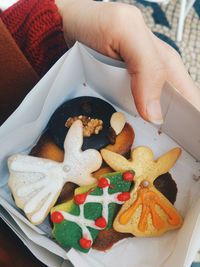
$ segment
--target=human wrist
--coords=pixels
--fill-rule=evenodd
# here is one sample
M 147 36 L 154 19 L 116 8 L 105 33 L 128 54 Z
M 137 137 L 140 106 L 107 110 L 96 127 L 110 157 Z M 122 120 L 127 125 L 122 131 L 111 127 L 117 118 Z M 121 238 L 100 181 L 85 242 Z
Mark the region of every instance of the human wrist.
M 92 24 L 95 23 L 95 17 L 92 15 L 95 13 L 96 7 L 98 3 L 91 0 L 55 0 L 55 4 L 57 5 L 58 9 L 63 21 L 63 28 L 65 39 L 67 43 L 67 44 L 70 48 L 74 43 L 76 40 L 83 42 L 88 37 L 84 36 L 86 35 L 86 29 L 89 29 Z

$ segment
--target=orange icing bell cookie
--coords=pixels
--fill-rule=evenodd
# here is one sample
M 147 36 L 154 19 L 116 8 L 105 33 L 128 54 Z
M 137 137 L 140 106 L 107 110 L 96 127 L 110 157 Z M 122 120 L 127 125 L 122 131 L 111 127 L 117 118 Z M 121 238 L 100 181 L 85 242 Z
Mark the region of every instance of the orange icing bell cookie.
M 153 184 L 154 180 L 159 176 L 169 171 L 173 166 L 180 155 L 181 151 L 180 148 L 174 148 L 160 157 L 155 162 L 152 150 L 147 147 L 138 147 L 131 152 L 131 159 L 128 160 L 122 156 L 104 149 L 101 152 L 103 158 L 110 167 L 116 171 L 120 171 L 133 170 L 135 173 L 134 179 L 135 185 L 131 192 L 131 198 L 122 207 L 115 219 L 113 226 L 116 231 L 127 233 L 131 233 L 135 236 L 144 236 L 142 237 L 158 236 L 170 230 L 176 229 L 181 227 L 183 220 L 181 216 L 175 208 L 162 193 L 157 190 Z

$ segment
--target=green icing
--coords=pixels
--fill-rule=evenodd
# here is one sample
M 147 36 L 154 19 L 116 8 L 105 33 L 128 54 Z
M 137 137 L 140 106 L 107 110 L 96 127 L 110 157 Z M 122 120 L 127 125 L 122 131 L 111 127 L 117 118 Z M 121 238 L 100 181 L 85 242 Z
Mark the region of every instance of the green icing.
M 72 247 L 85 253 L 89 251 L 89 249 L 85 249 L 80 246 L 79 241 L 82 237 L 82 230 L 76 223 L 69 221 L 65 220 L 58 224 L 54 224 L 53 234 L 56 239 L 60 245 L 66 248 Z M 110 195 L 119 192 L 128 192 L 133 182 L 127 182 L 123 180 L 121 171 L 108 174 L 102 176 L 109 179 L 112 187 L 111 186 L 108 191 Z M 101 203 L 86 203 L 84 206 L 84 216 L 86 219 L 95 220 L 102 216 L 102 207 Z M 75 215 L 79 215 L 80 213 L 79 205 L 76 205 L 73 200 L 60 205 L 53 208 L 51 211 L 62 210 L 71 214 Z M 104 190 L 95 185 L 88 187 L 80 187 L 75 191 L 75 195 L 87 192 L 91 188 L 95 188 L 89 195 L 102 195 Z M 113 218 L 114 217 L 116 208 L 119 204 L 114 203 L 110 203 L 108 208 L 109 210 L 108 223 L 107 228 L 110 228 L 112 226 Z M 97 237 L 99 230 L 89 227 L 88 228 L 93 240 Z

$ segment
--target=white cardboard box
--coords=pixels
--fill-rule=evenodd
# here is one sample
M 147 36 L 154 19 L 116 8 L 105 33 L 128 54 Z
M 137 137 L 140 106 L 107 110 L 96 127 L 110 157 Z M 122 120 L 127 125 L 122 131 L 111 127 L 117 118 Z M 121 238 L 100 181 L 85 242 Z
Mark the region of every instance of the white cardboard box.
M 197 251 L 200 247 L 200 137 L 200 113 L 178 94 L 170 85 L 166 84 L 162 96 L 162 108 L 164 116 L 164 123 L 159 130 L 151 124 L 144 121 L 137 115 L 130 90 L 130 78 L 126 70 L 121 62 L 114 61 L 86 48 L 77 42 L 74 47 L 63 56 L 33 89 L 18 108 L 0 128 L 0 205 L 4 208 L 0 210 L 0 215 L 24 242 L 34 255 L 49 266 L 71 266 L 71 262 L 75 267 L 122 267 L 189 267 L 194 258 Z M 157 238 L 130 238 L 120 241 L 110 250 L 106 252 L 100 252 L 92 250 L 87 254 L 80 253 L 72 249 L 67 252 L 51 239 L 51 231 L 47 221 L 38 227 L 32 225 L 16 207 L 11 197 L 10 192 L 7 186 L 8 172 L 6 163 L 8 156 L 17 152 L 28 153 L 42 132 L 55 109 L 66 100 L 81 95 L 91 95 L 101 97 L 112 103 L 119 110 L 123 110 L 126 114 L 127 120 L 132 124 L 136 137 L 133 146 L 146 145 L 152 148 L 156 157 L 176 146 L 182 146 L 183 152 L 175 167 L 170 172 L 178 185 L 178 193 L 175 205 L 184 217 L 184 225 L 180 230 L 171 232 Z

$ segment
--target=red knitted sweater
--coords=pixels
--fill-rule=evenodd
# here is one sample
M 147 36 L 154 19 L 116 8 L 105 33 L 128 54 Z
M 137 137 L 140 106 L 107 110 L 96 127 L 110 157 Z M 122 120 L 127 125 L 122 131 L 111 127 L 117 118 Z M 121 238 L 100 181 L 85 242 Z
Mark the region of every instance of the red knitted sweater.
M 39 76 L 42 77 L 50 68 L 67 50 L 67 46 L 65 42 L 62 27 L 62 20 L 59 14 L 56 6 L 53 0 L 20 0 L 8 9 L 1 13 L 0 12 L 0 17 L 5 24 L 21 50 Z

